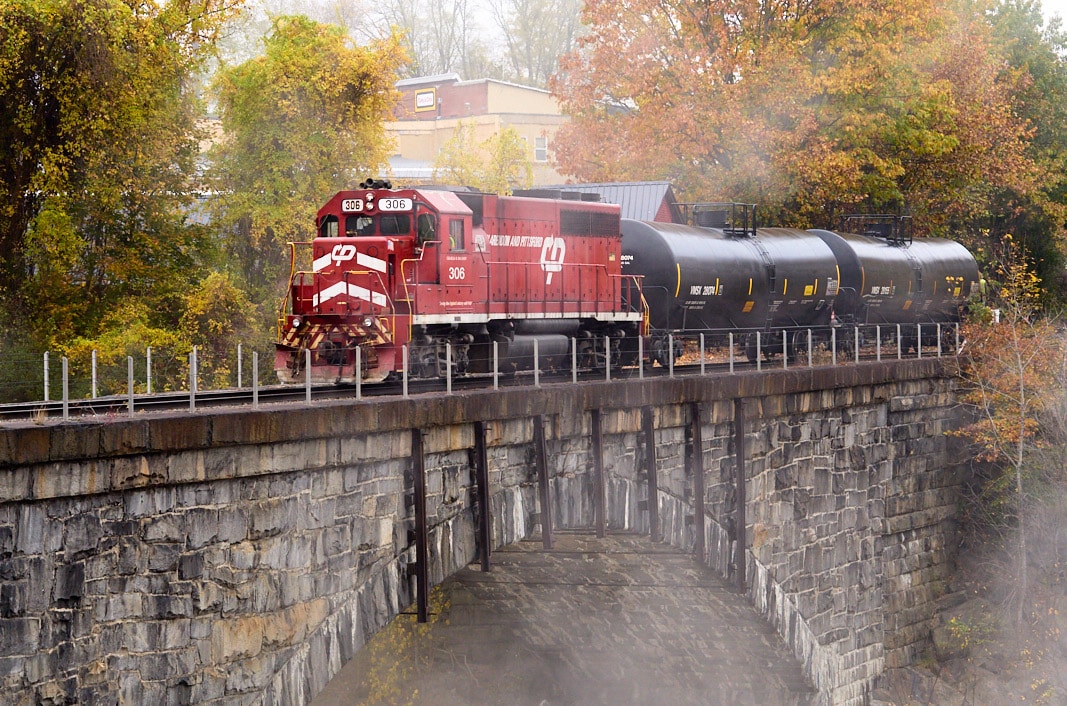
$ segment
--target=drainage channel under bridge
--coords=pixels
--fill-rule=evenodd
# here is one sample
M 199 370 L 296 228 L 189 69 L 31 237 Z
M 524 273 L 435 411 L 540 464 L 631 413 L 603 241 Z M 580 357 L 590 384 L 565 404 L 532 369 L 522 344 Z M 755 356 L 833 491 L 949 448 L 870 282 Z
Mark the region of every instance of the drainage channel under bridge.
M 815 696 L 799 665 L 776 634 L 740 595 L 687 554 L 635 534 L 610 534 L 600 540 L 592 534 L 566 532 L 555 536 L 554 549 L 545 552 L 539 537 L 517 542 L 494 552 L 489 574 L 472 564 L 442 584 L 431 602 L 429 623 L 417 626 L 414 614 L 402 614 L 375 636 L 312 702 L 312 706 L 344 706 L 375 703 L 560 705 L 565 704 L 720 704 L 764 706 L 811 704 Z

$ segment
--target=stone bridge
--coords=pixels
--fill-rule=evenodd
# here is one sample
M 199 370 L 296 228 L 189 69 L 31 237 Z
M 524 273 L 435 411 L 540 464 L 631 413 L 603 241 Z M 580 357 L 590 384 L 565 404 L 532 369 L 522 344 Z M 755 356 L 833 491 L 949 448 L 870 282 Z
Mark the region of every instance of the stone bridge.
M 306 704 L 379 627 L 412 602 L 423 612 L 426 589 L 492 549 L 555 528 L 625 529 L 689 551 L 742 588 L 800 661 L 822 704 L 862 704 L 884 670 L 915 662 L 928 641 L 935 606 L 949 572 L 958 475 L 946 433 L 956 423 L 954 359 L 927 359 L 696 377 L 634 380 L 357 402 L 351 401 L 13 426 L 0 429 L 0 703 Z

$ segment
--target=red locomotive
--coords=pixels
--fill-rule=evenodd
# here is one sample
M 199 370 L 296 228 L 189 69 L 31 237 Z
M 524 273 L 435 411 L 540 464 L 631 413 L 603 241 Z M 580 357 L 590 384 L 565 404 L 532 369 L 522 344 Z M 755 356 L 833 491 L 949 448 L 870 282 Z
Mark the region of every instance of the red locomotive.
M 544 367 L 561 364 L 576 352 L 581 366 L 601 367 L 608 358 L 613 366 L 635 362 L 637 340 L 644 318 L 639 276 L 623 275 L 619 206 L 596 202 L 503 196 L 432 188 L 392 189 L 388 181 L 371 180 L 331 198 L 317 214 L 317 237 L 310 243 L 291 244 L 292 276 L 279 321 L 275 369 L 282 383 L 306 380 L 306 351 L 311 351 L 311 380 L 319 382 L 380 381 L 407 368 L 412 377 L 443 376 L 449 352 L 454 373 L 492 372 L 495 341 L 498 370 L 532 369 L 535 339 Z M 311 247 L 311 271 L 296 271 L 302 252 L 297 246 Z

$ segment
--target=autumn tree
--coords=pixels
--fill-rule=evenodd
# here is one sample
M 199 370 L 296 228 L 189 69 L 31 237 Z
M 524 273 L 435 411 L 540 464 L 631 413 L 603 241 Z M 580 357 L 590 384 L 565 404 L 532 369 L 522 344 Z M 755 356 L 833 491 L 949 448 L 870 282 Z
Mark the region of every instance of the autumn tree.
M 1012 112 L 1010 96 L 985 18 L 963 3 L 959 11 L 920 0 L 797 3 L 717 0 L 705 3 L 641 0 L 621 6 L 603 0 L 587 2 L 584 18 L 590 29 L 577 51 L 565 59 L 552 86 L 572 120 L 556 134 L 556 154 L 562 170 L 584 180 L 667 178 L 693 197 L 722 197 L 760 202 L 776 221 L 830 226 L 842 211 L 911 209 L 927 229 L 943 229 L 951 218 L 988 210 L 994 185 L 1010 185 L 1022 193 L 1032 192 L 1041 174 L 1025 153 L 1029 128 Z
M 992 463 L 997 470 L 984 489 L 979 507 L 990 521 L 987 526 L 1002 527 L 1009 521 L 1016 541 L 1011 553 L 1018 587 L 1015 618 L 1020 623 L 1027 608 L 1030 594 L 1028 509 L 1033 505 L 1032 483 L 1041 475 L 1040 453 L 1048 444 L 1049 436 L 1041 432 L 1042 420 L 1051 418 L 1047 413 L 1062 401 L 1064 365 L 1067 361 L 1061 335 L 1040 307 L 1040 281 L 1009 236 L 998 275 L 1000 281 L 991 302 L 996 308 L 997 318 L 987 317 L 964 328 L 971 360 L 963 375 L 967 387 L 962 400 L 973 408 L 975 421 L 960 432 L 974 441 L 978 460 Z M 1059 443 L 1067 443 L 1061 436 Z
M 392 35 L 369 46 L 356 46 L 340 26 L 319 24 L 304 17 L 283 16 L 275 18 L 262 55 L 220 71 L 215 84 L 224 135 L 213 155 L 213 182 L 219 195 L 211 204 L 217 226 L 225 232 L 225 247 L 242 284 L 257 302 L 280 291 L 279 277 L 285 257 L 285 242 L 308 240 L 314 234 L 314 214 L 331 194 L 368 176 L 384 172 L 389 146 L 381 116 L 388 114 L 397 96 L 393 84 L 405 57 L 398 36 Z
M 1067 299 L 1063 231 L 1067 206 L 1067 59 L 1067 35 L 1059 21 L 1045 26 L 1038 4 L 1032 0 L 1006 0 L 997 4 L 989 17 L 995 43 L 1005 60 L 1003 72 L 1014 81 L 1013 109 L 1032 128 L 1026 154 L 1042 168 L 1043 176 L 1035 193 L 1024 194 L 1007 187 L 996 192 L 994 204 L 982 226 L 994 239 L 1010 232 L 1029 257 L 1043 283 L 1047 303 L 1061 302 Z
M 227 274 L 215 272 L 209 275 L 187 294 L 179 328 L 184 340 L 198 347 L 198 370 L 201 384 L 207 387 L 221 388 L 235 383 L 235 352 L 239 344 L 243 344 L 246 350 L 271 350 L 269 332 L 257 326 L 261 318 L 245 292 Z
M 190 179 L 196 168 L 198 112 L 193 77 L 222 27 L 239 5 L 231 0 L 160 4 L 118 0 L 1 0 L 0 5 L 0 289 L 8 316 L 21 317 L 46 341 L 91 331 L 115 303 L 133 295 L 164 299 L 180 289 L 195 258 L 197 232 L 186 228 Z
M 434 163 L 434 182 L 472 187 L 488 193 L 510 194 L 514 188 L 528 188 L 532 185 L 533 175 L 527 144 L 512 127 L 505 127 L 481 142 L 477 140 L 475 124 L 471 121 L 460 121 L 449 140 L 443 145 Z

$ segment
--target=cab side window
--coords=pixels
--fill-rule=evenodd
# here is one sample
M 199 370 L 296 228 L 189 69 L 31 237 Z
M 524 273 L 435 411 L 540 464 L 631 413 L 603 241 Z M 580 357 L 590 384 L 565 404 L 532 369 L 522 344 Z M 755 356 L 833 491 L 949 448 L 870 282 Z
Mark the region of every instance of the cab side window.
M 463 220 L 459 219 L 451 219 L 449 222 L 449 232 L 450 248 L 454 251 L 461 251 L 465 250 L 465 246 L 464 227 Z
M 337 237 L 339 224 L 337 216 L 333 215 L 328 215 L 322 220 L 319 233 L 320 237 Z
M 436 220 L 433 214 L 425 213 L 419 215 L 417 220 L 418 238 L 418 244 L 422 245 L 427 242 L 437 240 L 436 233 Z

